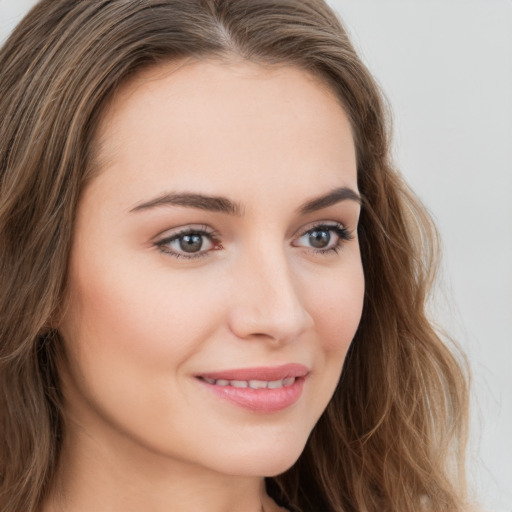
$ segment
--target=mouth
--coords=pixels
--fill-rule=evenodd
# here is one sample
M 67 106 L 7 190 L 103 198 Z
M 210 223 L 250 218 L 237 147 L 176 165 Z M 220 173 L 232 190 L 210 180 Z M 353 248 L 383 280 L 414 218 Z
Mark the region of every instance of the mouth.
M 196 376 L 200 382 L 217 396 L 233 404 L 254 412 L 269 413 L 280 411 L 289 407 L 299 400 L 304 384 L 309 372 L 306 366 L 294 363 L 275 367 L 263 367 L 228 370 L 206 373 Z
M 210 384 L 223 387 L 228 386 L 236 388 L 250 388 L 255 390 L 260 389 L 279 389 L 284 387 L 288 387 L 294 384 L 296 380 L 296 377 L 290 377 L 279 380 L 268 381 L 266 380 L 237 380 L 215 379 L 200 377 L 199 378 Z

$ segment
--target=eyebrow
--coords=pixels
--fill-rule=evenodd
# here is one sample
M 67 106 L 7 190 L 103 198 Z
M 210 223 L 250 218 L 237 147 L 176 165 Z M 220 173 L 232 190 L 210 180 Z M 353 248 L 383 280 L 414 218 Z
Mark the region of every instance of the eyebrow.
M 355 191 L 348 187 L 339 187 L 326 194 L 308 201 L 299 208 L 299 212 L 302 214 L 308 214 L 328 207 L 346 200 L 351 200 L 357 202 L 358 204 L 362 204 L 361 196 Z
M 131 209 L 130 212 L 138 212 L 158 207 L 167 206 L 181 206 L 238 216 L 243 216 L 243 207 L 239 204 L 227 198 L 219 196 L 212 196 L 194 193 L 185 193 L 166 193 L 153 199 L 138 205 Z M 351 188 L 347 187 L 341 187 L 333 190 L 322 196 L 309 200 L 297 209 L 300 214 L 308 214 L 328 207 L 346 200 L 351 200 L 361 204 L 361 196 Z
M 241 216 L 243 211 L 242 206 L 224 197 L 216 196 L 210 196 L 194 193 L 166 193 L 149 201 L 138 205 L 131 209 L 130 212 L 136 212 L 162 206 L 181 206 L 216 212 L 237 216 Z

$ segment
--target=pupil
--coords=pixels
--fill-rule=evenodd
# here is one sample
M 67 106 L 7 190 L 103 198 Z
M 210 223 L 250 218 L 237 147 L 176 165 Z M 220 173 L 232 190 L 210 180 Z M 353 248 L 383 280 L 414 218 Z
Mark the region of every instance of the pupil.
M 329 244 L 331 236 L 329 231 L 325 230 L 314 231 L 310 233 L 310 242 L 312 247 L 319 248 L 324 248 Z
M 184 251 L 189 253 L 196 252 L 200 250 L 202 246 L 202 235 L 184 235 L 180 240 L 180 249 Z

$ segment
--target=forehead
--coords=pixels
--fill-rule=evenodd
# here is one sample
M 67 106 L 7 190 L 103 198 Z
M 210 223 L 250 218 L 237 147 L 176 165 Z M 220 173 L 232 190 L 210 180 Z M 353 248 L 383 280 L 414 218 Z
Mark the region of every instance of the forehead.
M 326 188 L 339 187 L 341 174 L 345 184 L 356 189 L 355 153 L 350 124 L 340 103 L 333 92 L 315 76 L 293 66 L 264 66 L 248 62 L 200 61 L 183 60 L 166 64 L 144 71 L 120 88 L 103 114 L 97 137 L 101 170 L 122 172 L 125 179 L 131 179 L 132 170 L 151 179 L 162 180 L 162 186 L 173 189 L 174 183 L 165 184 L 166 180 L 178 179 L 180 188 L 206 187 L 204 177 L 211 177 L 210 186 L 233 185 L 233 177 L 240 178 L 241 186 L 256 186 L 271 177 L 276 187 L 287 187 L 291 176 L 324 179 Z M 204 190 L 213 193 L 217 190 Z

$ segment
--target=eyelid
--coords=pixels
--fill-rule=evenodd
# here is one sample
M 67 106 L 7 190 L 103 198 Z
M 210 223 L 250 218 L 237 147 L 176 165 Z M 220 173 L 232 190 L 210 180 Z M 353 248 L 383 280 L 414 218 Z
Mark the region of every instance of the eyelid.
M 332 220 L 322 220 L 318 221 L 312 222 L 306 225 L 301 227 L 296 233 L 293 237 L 293 241 L 316 229 L 324 228 L 329 229 L 342 229 L 348 233 L 350 232 L 346 225 L 340 222 Z
M 212 236 L 218 233 L 213 229 L 207 225 L 203 224 L 187 224 L 169 229 L 167 229 L 159 234 L 155 238 L 155 244 L 163 240 L 168 240 L 175 237 L 192 232 L 205 233 Z

